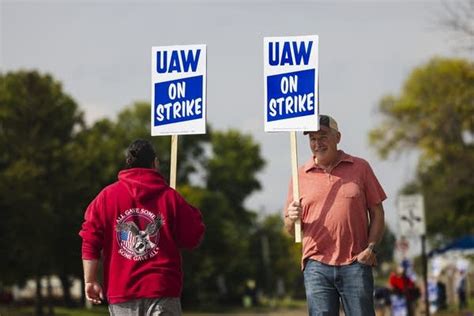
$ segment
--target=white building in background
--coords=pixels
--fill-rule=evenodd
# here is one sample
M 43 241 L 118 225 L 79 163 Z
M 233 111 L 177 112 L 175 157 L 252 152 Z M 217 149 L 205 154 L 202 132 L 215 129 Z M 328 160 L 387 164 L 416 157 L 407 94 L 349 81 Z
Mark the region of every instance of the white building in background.
M 36 283 L 34 279 L 29 279 L 23 287 L 16 285 L 12 287 L 12 293 L 14 301 L 29 300 L 34 299 L 36 295 Z M 58 298 L 63 297 L 63 292 L 60 279 L 55 275 L 49 277 L 50 279 L 53 297 Z M 80 299 L 81 295 L 81 281 L 75 278 L 72 282 L 71 289 L 71 295 L 72 299 Z M 46 276 L 41 279 L 41 292 L 44 297 L 48 297 L 48 281 Z

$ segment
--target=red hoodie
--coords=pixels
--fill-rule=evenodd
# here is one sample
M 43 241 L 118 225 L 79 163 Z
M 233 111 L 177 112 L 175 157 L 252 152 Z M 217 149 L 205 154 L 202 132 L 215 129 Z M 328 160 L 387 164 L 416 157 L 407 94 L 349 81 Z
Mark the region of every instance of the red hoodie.
M 79 235 L 83 238 L 82 251 L 82 258 L 88 260 L 99 259 L 102 250 L 104 275 L 103 286 L 109 302 L 113 304 L 141 298 L 180 297 L 183 277 L 180 248 L 194 248 L 200 243 L 205 229 L 200 211 L 187 203 L 176 191 L 169 187 L 160 174 L 153 169 L 133 168 L 119 172 L 118 181 L 103 189 L 87 208 L 83 225 Z

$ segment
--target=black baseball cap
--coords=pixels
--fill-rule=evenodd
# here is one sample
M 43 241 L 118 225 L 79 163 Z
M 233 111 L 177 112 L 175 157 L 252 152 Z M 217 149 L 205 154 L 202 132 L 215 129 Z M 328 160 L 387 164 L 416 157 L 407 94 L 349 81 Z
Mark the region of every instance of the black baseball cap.
M 319 115 L 319 122 L 320 126 L 325 126 L 334 130 L 339 131 L 338 129 L 338 125 L 335 119 L 328 115 Z M 303 134 L 305 135 L 313 131 L 304 131 Z

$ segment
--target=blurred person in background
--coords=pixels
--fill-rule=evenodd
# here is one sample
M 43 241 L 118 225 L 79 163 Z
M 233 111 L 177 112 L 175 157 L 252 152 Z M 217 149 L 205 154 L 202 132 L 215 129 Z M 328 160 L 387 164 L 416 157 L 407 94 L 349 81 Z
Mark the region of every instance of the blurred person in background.
M 460 271 L 459 269 L 459 274 L 456 287 L 456 291 L 458 299 L 459 310 L 461 310 L 467 308 L 467 279 L 467 275 L 466 270 L 462 269 Z
M 408 277 L 406 268 L 399 266 L 396 271 L 391 273 L 389 277 L 389 284 L 392 290 L 393 294 L 404 298 L 406 302 L 408 316 L 414 316 L 416 308 L 416 303 L 420 295 L 420 291 L 413 281 Z

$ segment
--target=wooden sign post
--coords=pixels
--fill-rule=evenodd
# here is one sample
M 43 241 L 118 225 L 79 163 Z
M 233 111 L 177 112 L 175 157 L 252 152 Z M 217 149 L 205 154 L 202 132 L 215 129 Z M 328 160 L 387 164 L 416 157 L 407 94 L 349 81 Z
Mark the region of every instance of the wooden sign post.
M 300 201 L 298 178 L 298 165 L 296 131 L 314 131 L 319 129 L 318 111 L 318 78 L 319 74 L 318 65 L 318 55 L 319 39 L 317 35 L 281 37 L 264 37 L 264 95 L 265 105 L 264 109 L 265 121 L 265 132 L 290 132 L 291 146 L 291 160 L 293 188 L 293 200 Z M 295 224 L 295 242 L 301 242 L 301 223 L 299 219 Z
M 170 176 L 170 186 L 176 189 L 177 167 L 178 135 L 193 134 L 206 134 L 206 128 L 206 45 L 186 45 L 182 46 L 170 46 L 152 47 L 151 66 L 152 66 L 151 79 L 152 100 L 151 105 L 151 136 L 158 136 L 171 135 Z

